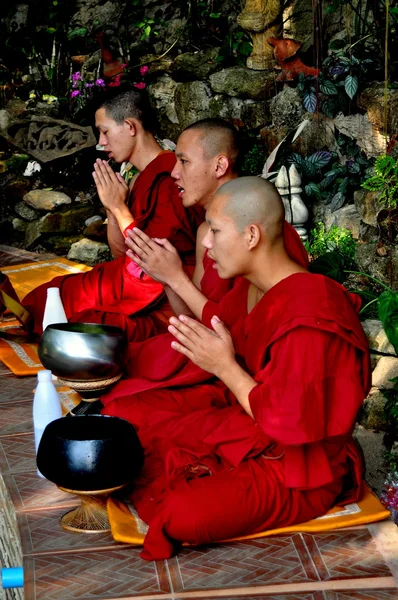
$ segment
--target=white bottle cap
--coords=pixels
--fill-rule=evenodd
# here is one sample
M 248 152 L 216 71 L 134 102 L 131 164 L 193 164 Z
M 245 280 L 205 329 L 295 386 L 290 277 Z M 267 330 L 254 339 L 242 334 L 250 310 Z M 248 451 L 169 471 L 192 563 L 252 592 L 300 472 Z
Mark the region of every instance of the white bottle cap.
M 47 296 L 58 296 L 60 295 L 59 288 L 55 287 L 52 287 L 47 289 Z
M 39 383 L 40 382 L 48 382 L 52 381 L 52 374 L 51 370 L 41 370 L 43 371 L 38 371 L 37 375 Z

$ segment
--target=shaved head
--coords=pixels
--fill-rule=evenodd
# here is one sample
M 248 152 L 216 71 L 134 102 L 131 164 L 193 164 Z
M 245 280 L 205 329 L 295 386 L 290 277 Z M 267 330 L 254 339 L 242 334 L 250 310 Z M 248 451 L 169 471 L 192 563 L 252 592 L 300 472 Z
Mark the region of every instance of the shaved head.
M 271 241 L 275 241 L 283 235 L 283 226 L 285 215 L 283 203 L 280 195 L 274 185 L 259 177 L 248 176 L 235 179 L 223 184 L 216 193 L 213 202 L 218 206 L 218 202 L 222 203 L 222 212 L 234 221 L 237 231 L 243 232 L 250 224 L 255 224 L 261 227 Z
M 235 127 L 228 122 L 221 119 L 213 118 L 208 118 L 196 122 L 188 126 L 184 131 L 198 131 L 200 134 L 199 141 L 204 151 L 205 158 L 212 158 L 220 154 L 227 156 L 230 162 L 231 170 L 234 172 L 238 170 L 240 161 L 240 145 L 239 134 Z

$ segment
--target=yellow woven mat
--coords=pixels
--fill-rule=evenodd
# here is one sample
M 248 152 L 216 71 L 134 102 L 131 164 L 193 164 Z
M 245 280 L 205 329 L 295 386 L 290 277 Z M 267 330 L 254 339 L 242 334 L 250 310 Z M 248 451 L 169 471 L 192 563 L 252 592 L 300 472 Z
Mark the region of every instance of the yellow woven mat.
M 44 368 L 41 364 L 37 352 L 37 344 L 27 342 L 24 331 L 16 320 L 10 319 L 0 322 L 0 359 L 15 375 L 22 376 L 34 375 Z M 72 262 L 64 258 L 58 258 L 45 261 L 34 262 L 2 268 L 2 272 L 8 275 L 18 296 L 21 300 L 33 289 L 57 276 L 89 271 L 91 267 L 87 265 Z
M 383 520 L 389 518 L 390 514 L 367 485 L 364 484 L 363 496 L 359 502 L 340 507 L 334 507 L 323 516 L 316 519 L 292 526 L 269 530 L 224 541 L 235 541 L 260 538 L 268 536 L 297 532 L 321 532 L 340 528 L 360 525 Z M 111 497 L 107 501 L 107 508 L 113 537 L 116 541 L 138 545 L 143 544 L 148 527 L 138 516 L 133 506 Z

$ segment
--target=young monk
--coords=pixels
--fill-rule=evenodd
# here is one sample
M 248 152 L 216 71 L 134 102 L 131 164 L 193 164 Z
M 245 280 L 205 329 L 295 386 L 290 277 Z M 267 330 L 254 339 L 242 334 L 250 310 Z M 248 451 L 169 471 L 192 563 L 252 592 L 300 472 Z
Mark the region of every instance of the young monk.
M 178 250 L 185 268 L 192 274 L 195 260 L 196 229 L 203 220 L 203 212 L 199 210 L 189 212 L 184 209 L 170 174 L 175 164 L 175 153 L 163 151 L 151 132 L 149 106 L 141 92 L 129 91 L 107 101 L 96 113 L 96 125 L 100 132 L 99 142 L 116 162 L 128 161 L 140 171 L 130 190 L 120 175 L 116 175 L 104 160 L 97 160 L 93 174 L 99 196 L 106 209 L 108 218 L 108 241 L 117 260 L 97 265 L 88 273 L 58 277 L 34 290 L 24 299 L 23 304 L 33 317 L 35 333 L 42 334 L 41 326 L 48 287 L 59 287 L 66 314 L 70 321 L 102 322 L 123 327 L 131 337 L 135 336 L 135 324 L 129 316 L 152 305 L 163 293 L 163 286 L 146 275 L 125 254 L 124 236 L 129 227 L 136 225 L 151 237 L 169 237 Z M 144 318 L 140 335 L 145 338 L 154 327 L 156 333 L 156 323 L 147 323 Z M 165 304 L 161 330 L 164 330 L 164 322 L 172 313 L 169 307 Z
M 143 472 L 132 494 L 132 500 L 141 518 L 150 525 L 141 557 L 150 560 L 170 557 L 183 541 L 193 544 L 203 544 L 302 522 L 322 515 L 338 501 L 343 504 L 357 500 L 360 494 L 362 471 L 361 457 L 351 436 L 357 412 L 371 384 L 368 345 L 357 315 L 358 299 L 332 280 L 320 275 L 311 274 L 287 255 L 283 239 L 284 210 L 280 196 L 272 185 L 260 178 L 246 177 L 229 182 L 220 188 L 207 212 L 208 231 L 202 241 L 221 278 L 239 278 L 238 283 L 221 301 L 219 315 L 200 323 L 185 315 L 169 319 L 174 350 L 186 356 L 207 375 L 207 381 L 199 385 L 146 392 L 111 403 L 105 412 L 126 418 L 135 425 L 146 452 Z

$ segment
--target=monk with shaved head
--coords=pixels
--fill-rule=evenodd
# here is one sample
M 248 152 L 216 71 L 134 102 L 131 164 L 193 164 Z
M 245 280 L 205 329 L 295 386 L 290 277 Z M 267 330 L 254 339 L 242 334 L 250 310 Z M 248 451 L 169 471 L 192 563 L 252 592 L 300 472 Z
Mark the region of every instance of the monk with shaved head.
M 362 461 L 351 435 L 357 412 L 370 387 L 368 345 L 357 315 L 358 299 L 333 280 L 309 272 L 289 256 L 284 245 L 284 213 L 281 198 L 273 186 L 262 179 L 247 177 L 230 181 L 219 188 L 206 213 L 207 232 L 201 240 L 221 279 L 235 278 L 235 286 L 221 300 L 217 316 L 205 307 L 201 323 L 186 315 L 171 318 L 169 330 L 173 337 L 172 349 L 191 361 L 191 380 L 169 389 L 153 389 L 122 398 L 107 407 L 107 413 L 125 417 L 136 426 L 146 453 L 144 468 L 131 497 L 140 517 L 149 524 L 142 555 L 147 560 L 168 558 L 185 542 L 196 545 L 219 541 L 300 523 L 321 516 L 334 505 L 356 501 L 361 494 Z M 194 379 L 195 367 L 203 379 Z

